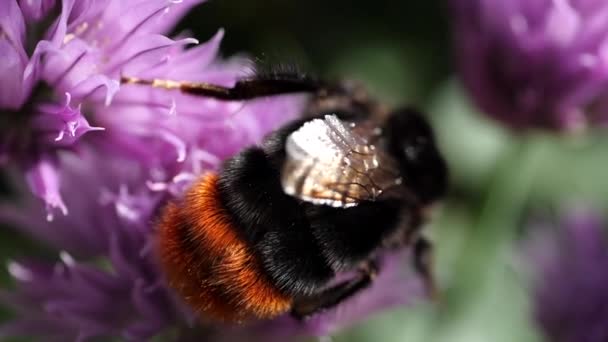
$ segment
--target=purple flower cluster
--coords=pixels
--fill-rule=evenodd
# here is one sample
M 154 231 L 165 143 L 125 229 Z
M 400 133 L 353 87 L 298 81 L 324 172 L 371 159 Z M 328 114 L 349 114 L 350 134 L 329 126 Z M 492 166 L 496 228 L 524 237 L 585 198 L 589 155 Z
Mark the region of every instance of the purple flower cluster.
M 422 287 L 403 262 L 404 254 L 386 256 L 382 273 L 371 289 L 351 301 L 305 323 L 299 323 L 287 317 L 253 326 L 226 330 L 203 326 L 167 287 L 155 257 L 154 224 L 159 209 L 170 199 L 179 195 L 199 175 L 216 169 L 222 161 L 244 147 L 257 142 L 268 132 L 295 117 L 302 111 L 303 98 L 296 96 L 286 96 L 243 102 L 226 102 L 148 87 L 119 84 L 120 75 L 209 82 L 229 86 L 252 70 L 249 61 L 242 59 L 219 60 L 217 56 L 222 30 L 204 45 L 191 38 L 169 38 L 164 36 L 188 10 L 202 1 L 152 0 L 125 1 L 115 0 L 0 0 L 0 109 L 2 115 L 0 143 L 3 165 L 11 169 L 14 182 L 43 200 L 25 194 L 18 203 L 0 205 L 0 218 L 57 251 L 59 261 L 17 260 L 8 264 L 16 289 L 0 291 L 0 302 L 14 309 L 17 318 L 0 326 L 0 337 L 19 335 L 36 336 L 48 341 L 58 341 L 119 338 L 140 341 L 165 334 L 169 338 L 221 339 L 230 334 L 270 334 L 277 336 L 300 334 L 323 335 L 381 308 L 410 302 L 422 293 Z M 53 215 L 57 208 L 65 215 Z
M 173 322 L 179 310 L 161 281 L 150 250 L 151 229 L 148 223 L 162 198 L 160 193 L 151 192 L 141 180 L 146 171 L 137 163 L 101 154 L 90 148 L 85 148 L 77 155 L 64 155 L 61 161 L 63 165 L 61 176 L 69 178 L 69 182 L 63 187 L 65 202 L 71 209 L 69 216 L 59 216 L 51 222 L 44 220 L 44 207 L 32 196 L 19 208 L 4 204 L 0 212 L 3 221 L 13 223 L 35 238 L 59 251 L 60 261 L 19 260 L 9 263 L 9 270 L 16 282 L 16 290 L 9 292 L 2 292 L 0 298 L 3 303 L 14 309 L 18 316 L 15 320 L 0 327 L 0 336 L 15 335 L 35 335 L 50 341 L 86 340 L 92 337 L 120 337 L 130 340 L 146 340 Z
M 173 92 L 129 86 L 120 87 L 119 80 L 121 75 L 183 79 L 229 85 L 249 70 L 245 60 L 221 62 L 215 58 L 222 35 L 222 30 L 207 43 L 188 49 L 184 48 L 199 42 L 192 38 L 171 39 L 163 35 L 192 7 L 201 1 L 73 1 L 20 1 L 11 0 L 0 3 L 0 51 L 3 61 L 0 71 L 0 109 L 5 120 L 0 144 L 3 162 L 22 170 L 33 192 L 44 200 L 49 208 L 59 208 L 65 215 L 68 210 L 60 194 L 61 179 L 57 170 L 61 168 L 59 154 L 76 151 L 85 138 L 116 153 L 136 158 L 156 172 L 154 181 L 170 182 L 179 168 L 193 171 L 194 164 L 214 165 L 246 144 L 256 140 L 281 119 L 289 118 L 298 110 L 291 100 L 272 100 L 272 107 L 262 100 L 248 105 L 196 99 Z M 264 115 L 256 115 L 262 108 Z M 215 139 L 221 133 L 221 142 Z M 49 209 L 49 219 L 54 213 Z
M 607 287 L 608 281 L 608 233 L 600 216 L 588 210 L 579 209 L 569 212 L 556 227 L 548 227 L 546 223 L 538 228 L 540 236 L 531 242 L 529 254 L 536 266 L 533 272 L 535 279 L 535 318 L 548 340 L 558 342 L 596 342 L 608 340 L 608 295 Z M 557 233 L 550 231 L 559 228 Z
M 608 120 L 607 96 L 608 86 L 608 1 L 598 0 L 451 0 L 455 41 L 455 52 L 462 79 L 476 104 L 489 116 L 515 129 L 535 128 L 572 131 L 594 124 L 605 124 Z

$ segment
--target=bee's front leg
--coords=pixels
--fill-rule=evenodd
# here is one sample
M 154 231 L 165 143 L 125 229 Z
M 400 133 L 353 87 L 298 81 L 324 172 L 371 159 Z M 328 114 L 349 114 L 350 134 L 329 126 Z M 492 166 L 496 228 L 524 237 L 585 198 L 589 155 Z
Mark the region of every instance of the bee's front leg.
M 439 300 L 439 289 L 438 289 L 433 270 L 434 266 L 434 262 L 433 247 L 432 243 L 422 236 L 419 236 L 414 243 L 413 248 L 413 262 L 415 270 L 418 272 L 423 279 L 425 288 L 427 293 L 432 300 Z

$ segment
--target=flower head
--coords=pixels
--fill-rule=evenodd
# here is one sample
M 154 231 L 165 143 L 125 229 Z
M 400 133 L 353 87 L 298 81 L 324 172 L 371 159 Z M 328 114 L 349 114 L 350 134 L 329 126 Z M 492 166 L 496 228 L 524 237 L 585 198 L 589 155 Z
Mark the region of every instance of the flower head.
M 69 208 L 64 204 L 60 190 L 62 180 L 59 176 L 60 154 L 77 151 L 85 140 L 144 161 L 153 168 L 171 158 L 178 162 L 186 162 L 186 149 L 199 149 L 201 137 L 201 124 L 183 136 L 178 136 L 177 131 L 197 120 L 214 118 L 205 128 L 206 132 L 213 130 L 233 131 L 229 124 L 231 118 L 239 112 L 240 104 L 197 99 L 163 91 L 119 86 L 121 74 L 208 81 L 228 85 L 245 72 L 244 61 L 218 62 L 215 57 L 222 34 L 221 30 L 209 43 L 186 50 L 187 45 L 198 44 L 197 40 L 190 38 L 171 39 L 163 35 L 193 6 L 201 1 L 148 0 L 144 1 L 92 0 L 23 1 L 7 0 L 0 3 L 0 52 L 3 62 L 0 68 L 0 110 L 2 114 L 0 148 L 2 162 L 23 171 L 33 192 L 46 202 L 49 220 L 53 217 L 53 208 L 59 208 L 65 215 Z M 226 135 L 226 145 L 203 151 L 194 157 L 211 162 L 233 152 L 242 139 L 256 139 L 263 131 L 257 123 L 250 123 L 243 138 Z M 167 145 L 167 152 L 159 155 L 150 154 L 149 144 Z M 244 117 L 256 111 L 248 105 Z M 175 173 L 156 176 L 166 180 Z
M 161 197 L 147 189 L 140 179 L 146 174 L 138 165 L 125 160 L 105 158 L 86 148 L 77 158 L 74 154 L 64 156 L 63 176 L 69 177 L 69 186 L 63 187 L 65 202 L 73 209 L 69 216 L 60 216 L 50 223 L 44 219 L 44 207 L 33 198 L 29 198 L 19 209 L 6 204 L 1 211 L 4 221 L 11 221 L 30 235 L 57 250 L 60 257 L 57 263 L 33 260 L 10 261 L 9 270 L 16 282 L 15 292 L 2 292 L 1 300 L 16 311 L 18 318 L 0 328 L 0 335 L 33 335 L 59 341 L 84 340 L 93 337 L 121 337 L 128 340 L 144 340 L 156 334 L 173 322 L 179 307 L 173 304 L 169 291 L 162 285 L 149 246 L 151 228 L 147 221 L 155 210 Z
M 530 251 L 536 266 L 534 271 L 536 283 L 534 301 L 536 319 L 543 332 L 549 340 L 560 342 L 596 342 L 608 340 L 608 272 L 608 240 L 604 224 L 599 215 L 588 210 L 578 210 L 570 212 L 559 225 L 559 233 L 551 236 L 542 235 L 533 242 Z M 546 228 L 541 234 L 549 234 Z
M 605 105 L 608 86 L 608 3 L 601 0 L 500 0 L 451 0 L 455 41 L 455 49 L 462 78 L 474 101 L 488 115 L 515 129 L 534 128 L 572 131 L 592 124 L 607 123 L 608 111 Z

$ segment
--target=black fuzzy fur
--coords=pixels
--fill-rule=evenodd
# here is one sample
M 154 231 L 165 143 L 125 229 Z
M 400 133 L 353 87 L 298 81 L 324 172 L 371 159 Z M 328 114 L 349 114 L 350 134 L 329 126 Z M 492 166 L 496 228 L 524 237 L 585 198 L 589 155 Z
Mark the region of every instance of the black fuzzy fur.
M 259 148 L 248 148 L 227 162 L 218 182 L 219 193 L 237 226 L 258 254 L 267 273 L 281 291 L 294 295 L 307 295 L 312 293 L 334 276 L 334 272 L 326 263 L 310 229 L 308 221 L 301 209 L 298 201 L 284 193 L 280 184 L 279 169 L 274 167 L 264 151 Z
M 448 173 L 446 163 L 437 148 L 433 132 L 428 122 L 418 111 L 410 108 L 403 108 L 392 113 L 383 130 L 388 143 L 388 152 L 399 162 L 401 172 L 409 189 L 413 191 L 422 204 L 429 204 L 443 197 L 446 193 L 448 181 Z
M 388 200 L 390 201 L 363 202 L 352 208 L 335 208 L 327 206 L 306 205 L 304 209 L 310 222 L 310 228 L 321 248 L 322 253 L 327 263 L 336 271 L 354 269 L 358 264 L 367 259 L 378 247 L 382 246 L 382 242 L 401 227 L 400 220 L 403 203 L 397 200 Z
M 415 229 L 418 224 L 419 202 L 408 203 L 405 198 L 364 202 L 354 207 L 346 209 L 315 205 L 301 201 L 284 193 L 280 183 L 280 171 L 285 159 L 284 147 L 287 136 L 308 120 L 302 119 L 288 125 L 268 136 L 260 147 L 246 149 L 225 163 L 218 184 L 221 198 L 244 237 L 251 243 L 261 260 L 268 275 L 282 292 L 298 297 L 308 296 L 322 289 L 334 276 L 336 272 L 355 268 L 362 261 L 367 260 L 383 241 L 400 229 Z M 408 117 L 389 120 L 388 137 L 389 152 L 394 153 L 402 165 L 405 178 L 420 183 L 413 189 L 423 203 L 437 197 L 444 191 L 445 166 L 434 145 L 432 133 L 426 121 L 416 114 L 408 113 Z M 400 151 L 411 144 L 416 154 L 402 155 Z M 432 191 L 427 195 L 423 194 L 426 186 Z M 411 160 L 412 155 L 420 156 L 421 160 Z M 440 171 L 427 170 L 438 166 Z M 423 172 L 430 172 L 428 176 Z
M 398 229 L 400 214 L 403 204 L 395 201 L 389 202 L 364 202 L 355 207 L 346 209 L 313 205 L 284 194 L 280 182 L 280 169 L 276 168 L 273 162 L 280 158 L 276 154 L 270 155 L 260 148 L 249 148 L 227 162 L 220 176 L 218 187 L 223 201 L 244 237 L 253 245 L 271 279 L 284 292 L 294 296 L 307 296 L 324 287 L 334 276 L 335 272 L 355 267 L 357 263 L 368 258 L 372 252 L 380 246 L 383 239 Z M 274 141 L 285 144 L 279 140 Z

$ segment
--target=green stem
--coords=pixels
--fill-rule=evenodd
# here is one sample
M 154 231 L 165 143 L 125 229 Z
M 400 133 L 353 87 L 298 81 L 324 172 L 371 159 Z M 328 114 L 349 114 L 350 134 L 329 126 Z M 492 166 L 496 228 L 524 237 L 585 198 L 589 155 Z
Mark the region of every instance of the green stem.
M 470 302 L 476 302 L 475 297 L 479 295 L 491 275 L 492 267 L 498 264 L 497 259 L 503 257 L 516 236 L 517 228 L 529 198 L 541 160 L 540 155 L 545 145 L 542 137 L 534 136 L 528 136 L 514 141 L 497 163 L 494 174 L 488 187 L 484 201 L 480 209 L 478 218 L 470 232 L 469 237 L 456 265 L 456 271 L 454 275 L 454 282 L 447 291 L 440 313 L 440 320 L 450 321 L 457 315 L 465 314 Z

